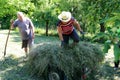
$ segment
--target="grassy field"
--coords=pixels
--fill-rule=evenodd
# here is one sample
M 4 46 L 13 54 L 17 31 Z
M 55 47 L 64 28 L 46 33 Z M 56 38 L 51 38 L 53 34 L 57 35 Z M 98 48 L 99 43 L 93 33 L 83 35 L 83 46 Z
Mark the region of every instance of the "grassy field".
M 11 31 L 11 34 L 10 34 L 7 46 L 6 55 L 4 59 L 3 55 L 4 57 L 4 49 L 6 41 L 7 36 L 8 34 L 8 30 L 0 30 L 0 80 L 42 80 L 42 79 L 35 77 L 34 77 L 29 74 L 28 67 L 25 63 L 27 63 L 23 60 L 25 59 L 25 55 L 23 49 L 21 49 L 21 39 L 18 32 Z M 57 43 L 59 46 L 58 38 L 54 37 L 49 37 L 36 35 L 35 40 L 35 45 L 47 42 L 47 43 L 51 42 L 53 43 Z
M 5 44 L 7 36 L 8 30 L 0 30 L 0 80 L 42 80 L 44 79 L 35 76 L 31 76 L 29 73 L 29 69 L 28 71 L 29 66 L 27 66 L 25 61 L 24 60 L 25 56 L 24 52 L 21 48 L 21 40 L 19 35 L 18 32 L 11 31 L 11 32 L 8 43 L 7 48 L 6 54 L 5 58 L 3 57 Z M 112 48 L 107 55 L 106 53 L 105 59 L 103 63 L 103 65 L 101 65 L 101 67 L 99 71 L 98 75 L 96 75 L 99 79 L 100 80 L 120 80 L 120 69 L 116 70 L 113 69 L 113 61 L 114 61 L 113 57 L 113 53 Z M 58 39 L 58 37 L 53 37 L 47 36 L 49 37 L 36 35 L 35 40 L 35 45 L 47 42 L 47 43 L 51 43 L 58 44 L 59 47 L 60 43 Z

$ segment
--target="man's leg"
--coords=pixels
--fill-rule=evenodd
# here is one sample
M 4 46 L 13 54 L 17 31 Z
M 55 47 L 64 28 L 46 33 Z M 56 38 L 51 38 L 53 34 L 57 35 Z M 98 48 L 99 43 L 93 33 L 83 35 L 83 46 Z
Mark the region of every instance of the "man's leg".
M 27 46 L 28 44 L 28 40 L 23 40 L 22 43 L 22 49 L 23 47 L 26 55 L 27 58 L 28 54 L 28 50 Z
M 29 47 L 29 52 L 33 47 L 34 43 L 34 39 L 29 39 L 28 43 Z
M 75 29 L 74 28 L 73 32 L 72 32 L 70 37 L 73 39 L 73 45 L 76 45 L 79 41 L 80 39 Z
M 63 35 L 63 42 L 61 42 L 61 46 L 64 47 L 69 44 L 69 35 Z
M 28 47 L 24 48 L 24 50 L 27 58 L 28 54 L 28 48 L 26 48 Z

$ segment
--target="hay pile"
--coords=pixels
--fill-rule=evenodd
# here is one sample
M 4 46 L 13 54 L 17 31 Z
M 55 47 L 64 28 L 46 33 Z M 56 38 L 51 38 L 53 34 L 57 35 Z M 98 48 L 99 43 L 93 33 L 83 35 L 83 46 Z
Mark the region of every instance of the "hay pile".
M 29 59 L 29 64 L 31 72 L 31 73 L 35 73 L 40 76 L 41 75 L 47 70 L 48 66 L 52 66 L 53 70 L 56 67 L 63 71 L 64 71 L 64 72 L 67 76 L 69 79 L 70 80 L 75 80 L 73 79 L 80 80 L 75 78 L 80 78 L 80 77 L 82 74 L 82 69 L 86 67 L 88 68 L 86 69 L 90 69 L 91 72 L 88 75 L 88 79 L 89 77 L 89 76 L 97 71 L 97 67 L 98 69 L 100 64 L 103 60 L 104 58 L 104 54 L 103 56 L 102 52 L 98 46 L 97 44 L 97 46 L 90 43 L 84 42 L 80 42 L 79 45 L 78 45 L 74 47 L 70 47 L 62 48 L 59 46 L 54 44 L 48 43 L 44 43 L 46 44 L 39 45 L 30 52 Z

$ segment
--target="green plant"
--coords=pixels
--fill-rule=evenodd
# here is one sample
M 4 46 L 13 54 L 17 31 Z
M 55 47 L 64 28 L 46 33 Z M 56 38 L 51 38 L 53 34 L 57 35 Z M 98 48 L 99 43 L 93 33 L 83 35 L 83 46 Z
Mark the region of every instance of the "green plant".
M 120 18 L 120 14 L 118 13 L 113 13 L 113 16 L 110 18 L 109 18 L 104 21 L 106 24 L 106 31 L 105 32 L 101 32 L 97 34 L 95 34 L 97 35 L 93 37 L 93 41 L 102 39 L 104 42 L 104 50 L 103 48 L 104 53 L 108 53 L 108 49 L 109 50 L 111 45 L 113 45 L 114 49 L 114 53 L 115 55 L 117 51 L 118 53 L 119 48 L 118 45 L 120 38 L 120 26 L 119 28 L 120 24 L 119 20 L 120 22 L 119 16 Z

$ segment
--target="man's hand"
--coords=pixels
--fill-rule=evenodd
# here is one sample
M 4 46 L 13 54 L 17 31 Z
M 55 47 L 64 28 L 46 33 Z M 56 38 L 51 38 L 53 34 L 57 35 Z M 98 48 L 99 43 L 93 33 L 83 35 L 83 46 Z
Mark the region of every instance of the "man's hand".
M 35 34 L 33 32 L 32 39 L 36 38 L 35 37 Z
M 61 41 L 61 47 L 65 46 L 65 42 L 63 41 Z
M 80 34 L 85 34 L 85 32 L 81 31 L 80 30 Z
M 13 18 L 12 20 L 11 18 L 10 23 L 13 24 L 14 22 Z
M 10 29 L 13 29 L 13 25 L 14 21 L 12 18 L 10 21 L 11 24 Z

